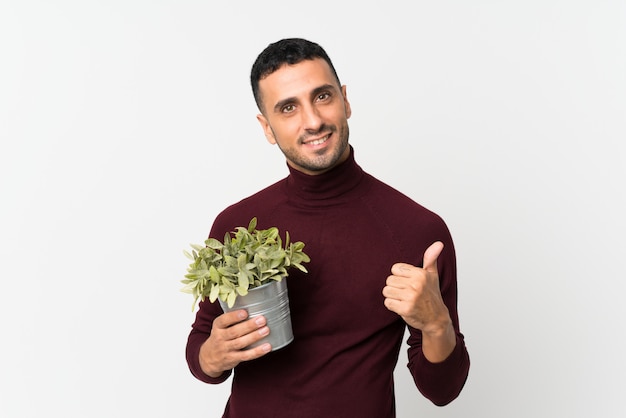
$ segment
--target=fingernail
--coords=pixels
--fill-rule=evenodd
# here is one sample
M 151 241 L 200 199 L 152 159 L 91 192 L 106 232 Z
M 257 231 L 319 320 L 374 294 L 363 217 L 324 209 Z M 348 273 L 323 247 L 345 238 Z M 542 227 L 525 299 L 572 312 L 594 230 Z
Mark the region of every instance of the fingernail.
M 264 344 L 261 347 L 264 352 L 266 352 L 266 353 L 271 351 L 271 345 L 268 343 Z
M 265 318 L 263 317 L 258 317 L 255 319 L 255 323 L 260 326 L 265 325 Z
M 265 336 L 269 334 L 269 329 L 268 327 L 264 327 L 260 329 L 258 331 L 260 335 Z

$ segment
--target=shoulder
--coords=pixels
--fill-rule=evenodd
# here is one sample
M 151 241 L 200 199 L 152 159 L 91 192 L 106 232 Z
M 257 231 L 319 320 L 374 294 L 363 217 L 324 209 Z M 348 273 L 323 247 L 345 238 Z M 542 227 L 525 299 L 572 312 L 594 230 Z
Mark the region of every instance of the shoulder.
M 366 173 L 366 181 L 370 183 L 367 199 L 374 205 L 384 207 L 386 211 L 392 211 L 392 216 L 398 217 L 404 215 L 409 215 L 418 216 L 420 220 L 435 222 L 436 223 L 443 222 L 442 218 L 432 210 L 426 207 L 404 193 L 371 175 Z
M 452 238 L 446 222 L 439 214 L 419 203 L 404 193 L 384 182 L 368 174 L 366 179 L 370 184 L 368 193 L 363 196 L 363 203 L 375 216 L 376 222 L 383 224 L 390 231 L 400 248 L 427 248 L 432 242 L 441 241 L 448 247 L 452 247 Z M 421 249 L 415 253 L 420 253 Z

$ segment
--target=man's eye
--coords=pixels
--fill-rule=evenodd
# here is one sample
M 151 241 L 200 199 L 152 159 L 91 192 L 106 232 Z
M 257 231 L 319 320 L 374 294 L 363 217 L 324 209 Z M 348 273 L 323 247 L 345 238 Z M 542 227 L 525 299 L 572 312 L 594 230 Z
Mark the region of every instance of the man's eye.
M 318 101 L 322 101 L 327 100 L 330 96 L 330 94 L 326 92 L 325 92 L 318 95 L 317 98 Z
M 287 105 L 283 107 L 282 110 L 283 113 L 289 113 L 294 111 L 295 107 L 294 105 Z

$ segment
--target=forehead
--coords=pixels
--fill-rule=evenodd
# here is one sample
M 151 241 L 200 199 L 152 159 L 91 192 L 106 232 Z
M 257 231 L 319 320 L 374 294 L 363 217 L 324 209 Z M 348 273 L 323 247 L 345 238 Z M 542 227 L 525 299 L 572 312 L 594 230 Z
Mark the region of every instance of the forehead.
M 339 88 L 338 84 L 328 63 L 322 59 L 319 58 L 311 60 L 305 60 L 293 65 L 285 64 L 277 70 L 259 81 L 259 88 L 263 97 L 263 101 L 270 107 L 278 101 L 291 97 L 296 98 L 309 95 L 312 91 L 321 86 L 326 85 L 333 85 Z

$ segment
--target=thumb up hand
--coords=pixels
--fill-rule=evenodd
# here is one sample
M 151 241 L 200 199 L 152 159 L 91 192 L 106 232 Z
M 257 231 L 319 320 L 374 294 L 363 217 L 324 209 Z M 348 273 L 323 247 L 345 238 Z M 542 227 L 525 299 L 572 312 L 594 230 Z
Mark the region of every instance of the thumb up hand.
M 444 247 L 442 242 L 437 241 L 427 248 L 423 257 L 423 268 L 404 263 L 397 263 L 392 266 L 390 275 L 387 279 L 383 292 L 385 306 L 390 310 L 400 315 L 407 324 L 424 332 L 435 331 L 445 324 L 449 323 L 450 319 L 448 310 L 443 301 L 440 290 L 437 260 Z

